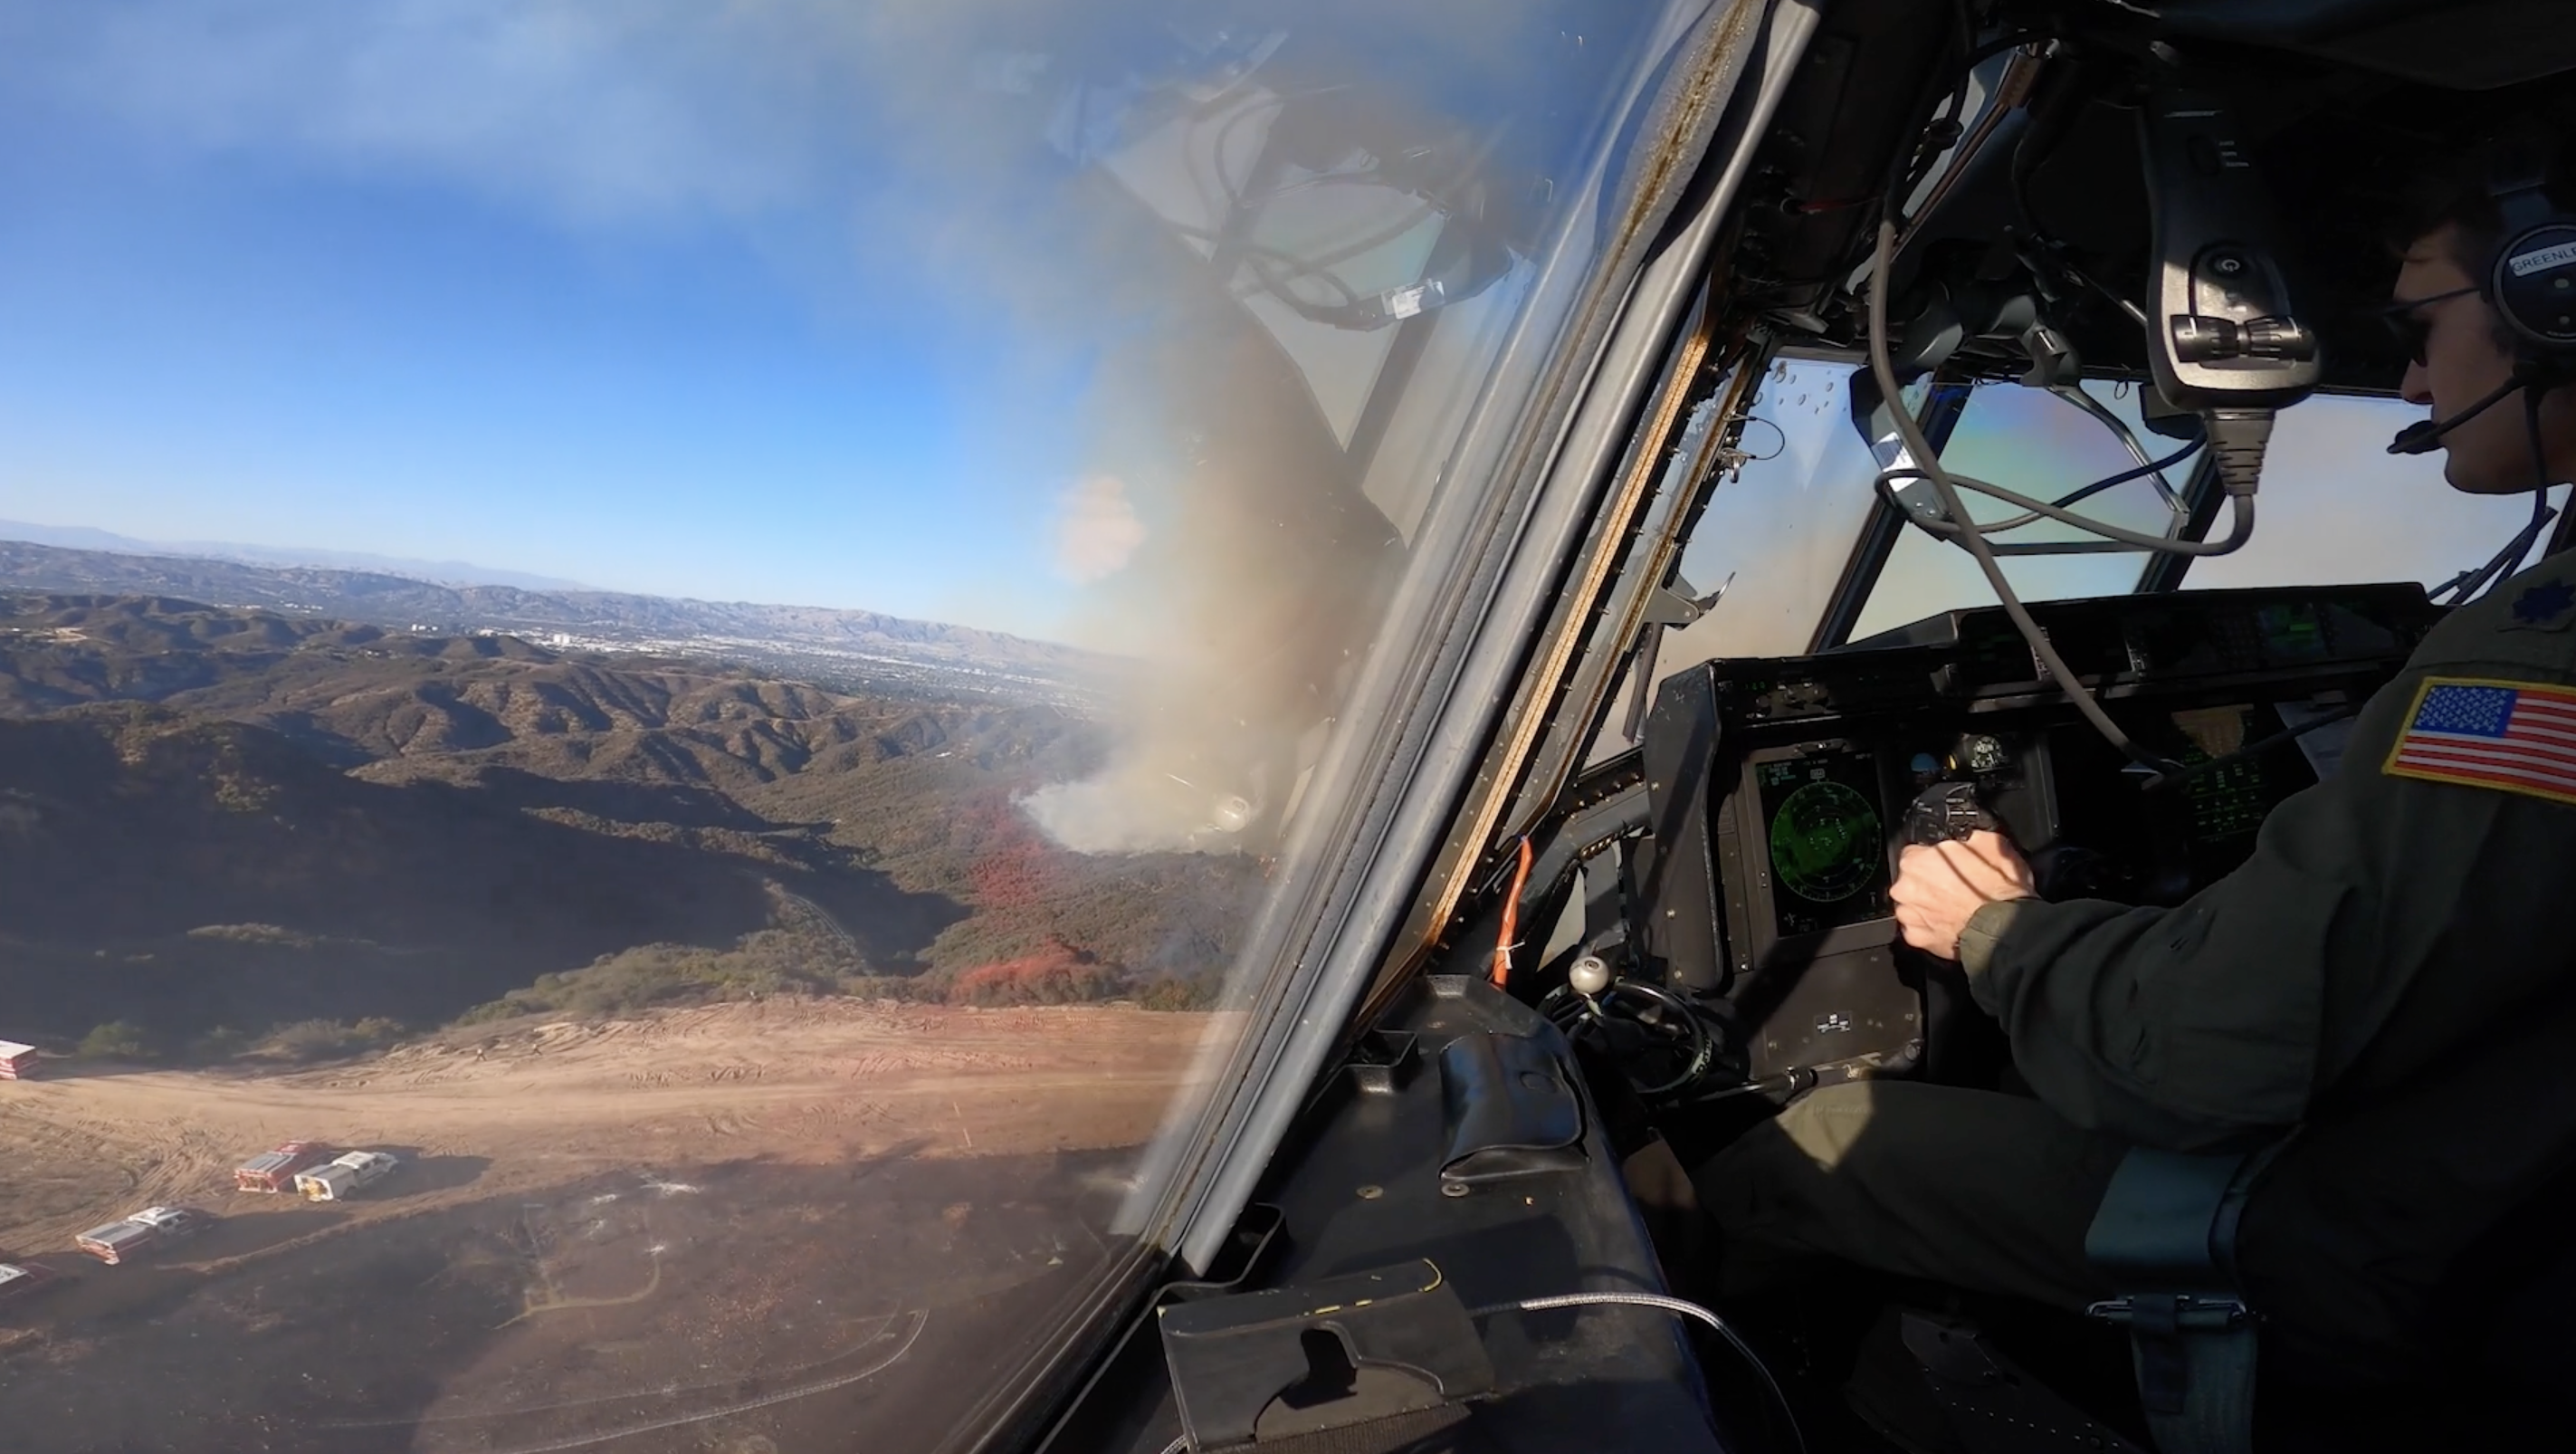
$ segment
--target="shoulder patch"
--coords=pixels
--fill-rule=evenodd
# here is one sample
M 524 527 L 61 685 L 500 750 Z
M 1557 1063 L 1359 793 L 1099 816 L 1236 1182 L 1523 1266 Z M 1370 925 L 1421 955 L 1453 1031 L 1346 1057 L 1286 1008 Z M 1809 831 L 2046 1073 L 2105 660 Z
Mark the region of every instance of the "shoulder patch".
M 2576 585 L 2562 579 L 2553 579 L 2532 585 L 2521 592 L 2511 603 L 2511 625 L 2527 628 L 2554 629 L 2563 627 L 2576 617 Z
M 2576 805 L 2576 688 L 2490 679 L 2430 677 L 2422 683 L 2403 729 L 2383 766 L 2384 775 L 2494 789 Z

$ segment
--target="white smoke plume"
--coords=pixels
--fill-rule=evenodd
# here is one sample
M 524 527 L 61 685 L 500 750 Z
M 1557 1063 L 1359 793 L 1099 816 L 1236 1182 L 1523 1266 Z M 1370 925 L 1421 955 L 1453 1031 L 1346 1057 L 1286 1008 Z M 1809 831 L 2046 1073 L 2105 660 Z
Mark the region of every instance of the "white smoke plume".
M 1074 585 L 1093 585 L 1126 568 L 1148 535 L 1122 481 L 1110 475 L 1092 475 L 1069 485 L 1060 498 L 1053 546 L 1057 573 Z

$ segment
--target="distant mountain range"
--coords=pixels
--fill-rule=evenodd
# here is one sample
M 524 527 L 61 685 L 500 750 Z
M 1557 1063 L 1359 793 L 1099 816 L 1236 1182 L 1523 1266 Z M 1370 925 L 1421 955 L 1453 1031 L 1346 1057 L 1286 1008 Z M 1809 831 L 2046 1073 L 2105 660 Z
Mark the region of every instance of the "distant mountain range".
M 85 526 L 57 526 L 0 519 L 0 539 L 78 550 L 161 556 L 183 556 L 260 565 L 302 567 L 384 573 L 450 585 L 498 585 L 538 591 L 587 590 L 583 583 L 457 561 L 434 561 L 358 552 L 261 546 L 234 542 L 196 541 L 149 541 Z
M 426 635 L 512 634 L 558 650 L 638 651 L 707 657 L 795 675 L 836 689 L 974 694 L 1073 704 L 1095 695 L 1120 663 L 1072 648 L 977 629 L 858 611 L 745 603 L 714 603 L 626 593 L 499 584 L 445 584 L 387 570 L 360 570 L 0 540 L 0 589 L 169 598 L 327 617 Z

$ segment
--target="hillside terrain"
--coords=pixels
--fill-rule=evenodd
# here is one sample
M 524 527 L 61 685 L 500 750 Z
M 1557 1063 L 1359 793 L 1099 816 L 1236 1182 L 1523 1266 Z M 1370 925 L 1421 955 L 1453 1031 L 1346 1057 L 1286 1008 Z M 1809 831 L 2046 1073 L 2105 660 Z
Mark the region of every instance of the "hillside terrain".
M 66 548 L 0 539 L 0 591 L 180 599 L 296 616 L 308 628 L 353 623 L 442 639 L 496 631 L 562 647 L 659 653 L 764 668 L 843 690 L 1071 703 L 1095 697 L 1121 671 L 1121 663 L 1063 646 L 972 628 L 857 611 L 744 603 L 713 603 L 618 592 L 532 589 L 500 584 L 444 584 L 378 571 L 251 563 L 236 560 Z
M 174 598 L 56 594 L 0 598 L 0 1036 L 161 1055 L 328 1053 L 463 1017 L 589 1012 L 788 991 L 992 1003 L 1140 996 L 1150 1003 L 1201 1003 L 1260 882 L 1250 860 L 1178 854 L 1090 857 L 1054 847 L 1015 806 L 1029 791 L 1088 771 L 1101 750 L 1091 727 L 1059 705 L 857 695 L 705 661 L 544 648 L 507 635 L 444 635 Z
M 0 1082 L 0 1254 L 51 1276 L 0 1314 L 0 1447 L 461 1454 L 594 1447 L 663 1451 L 932 1447 L 1118 1256 L 1144 1143 L 1208 1093 L 1243 1017 L 1207 1007 L 1263 883 L 1255 859 L 1197 854 L 1076 855 L 1037 832 L 1022 807 L 1029 793 L 1094 771 L 1106 744 L 1079 711 L 977 688 L 852 691 L 691 654 L 614 652 L 151 595 L 0 595 L 0 1034 L 45 1050 L 34 1078 Z M 232 1168 L 289 1139 L 394 1158 L 383 1180 L 330 1202 L 240 1190 Z M 151 1204 L 194 1208 L 203 1231 L 99 1263 L 74 1239 Z

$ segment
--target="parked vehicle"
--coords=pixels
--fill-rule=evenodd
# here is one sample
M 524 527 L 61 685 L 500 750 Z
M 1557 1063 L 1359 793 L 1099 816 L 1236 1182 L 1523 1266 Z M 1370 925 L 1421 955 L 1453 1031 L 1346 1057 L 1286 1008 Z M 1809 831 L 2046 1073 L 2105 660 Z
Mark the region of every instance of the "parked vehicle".
M 383 1152 L 355 1151 L 340 1156 L 329 1163 L 295 1177 L 296 1189 L 310 1201 L 331 1201 L 345 1200 L 389 1175 L 401 1165 L 396 1157 Z
M 60 1274 L 40 1264 L 0 1261 L 0 1306 L 34 1295 L 59 1280 Z
M 323 1142 L 298 1140 L 283 1143 L 273 1150 L 255 1157 L 235 1168 L 236 1189 L 240 1191 L 279 1194 L 294 1188 L 298 1174 L 335 1156 L 338 1149 Z
M 75 1241 L 79 1249 L 112 1266 L 150 1250 L 189 1239 L 206 1229 L 214 1220 L 210 1214 L 192 1207 L 153 1206 L 81 1234 Z

